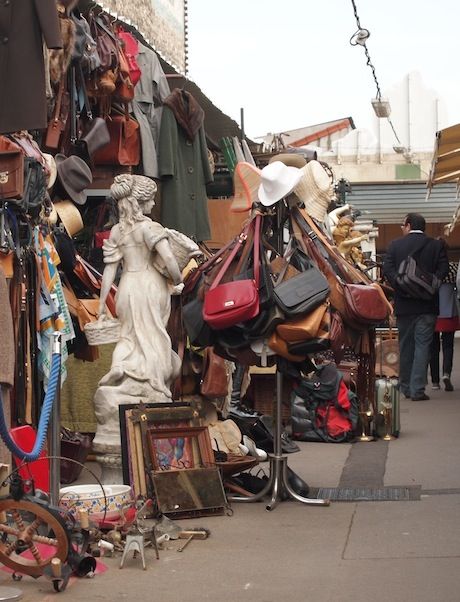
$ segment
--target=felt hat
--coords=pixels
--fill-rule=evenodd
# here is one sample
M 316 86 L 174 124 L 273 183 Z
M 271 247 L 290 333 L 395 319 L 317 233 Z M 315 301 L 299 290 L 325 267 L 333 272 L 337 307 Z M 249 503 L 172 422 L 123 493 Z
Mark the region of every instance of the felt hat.
M 57 176 L 57 168 L 56 163 L 54 157 L 50 154 L 46 153 L 42 153 L 43 157 L 45 161 L 45 165 L 47 173 L 47 189 L 50 190 L 53 186 L 56 180 Z
M 91 171 L 87 164 L 79 157 L 73 155 L 68 157 L 62 154 L 57 154 L 55 158 L 59 180 L 72 201 L 82 206 L 86 201 L 87 196 L 85 189 L 91 184 L 93 179 Z
M 258 197 L 263 206 L 271 206 L 289 194 L 298 184 L 302 176 L 301 170 L 295 167 L 287 166 L 280 161 L 274 161 L 263 168 L 261 172 L 261 183 L 258 190 Z
M 322 223 L 326 216 L 329 205 L 333 196 L 333 190 L 331 178 L 319 161 L 311 160 L 300 170 L 301 176 L 300 182 L 294 189 L 294 193 L 305 204 L 305 208 L 308 214 Z
M 234 182 L 234 199 L 229 210 L 233 212 L 244 212 L 250 210 L 254 202 L 257 201 L 257 194 L 261 179 L 261 170 L 249 162 L 240 162 L 236 165 L 233 178 Z
M 79 210 L 70 200 L 64 200 L 53 203 L 53 210 L 50 216 L 51 223 L 55 223 L 56 219 L 54 213 L 56 213 L 64 227 L 70 237 L 74 236 L 83 229 L 83 221 Z
M 275 161 L 280 161 L 288 166 L 294 167 L 301 168 L 305 166 L 307 162 L 305 158 L 301 154 L 295 153 L 282 153 L 273 156 L 269 161 L 269 164 Z

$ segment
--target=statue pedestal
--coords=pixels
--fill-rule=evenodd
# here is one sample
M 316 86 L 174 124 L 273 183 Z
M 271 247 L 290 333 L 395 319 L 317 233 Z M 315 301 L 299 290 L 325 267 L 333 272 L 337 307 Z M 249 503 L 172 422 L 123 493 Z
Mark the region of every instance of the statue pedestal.
M 103 485 L 108 485 L 123 484 L 122 458 L 121 455 L 113 454 L 98 454 L 96 458 L 101 467 L 101 475 L 100 479 Z

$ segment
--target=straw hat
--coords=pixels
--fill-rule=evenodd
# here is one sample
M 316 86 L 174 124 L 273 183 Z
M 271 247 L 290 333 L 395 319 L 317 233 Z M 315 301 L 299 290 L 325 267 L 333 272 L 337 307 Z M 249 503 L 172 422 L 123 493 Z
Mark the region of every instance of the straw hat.
M 45 161 L 45 165 L 47 172 L 47 188 L 48 190 L 52 188 L 56 180 L 57 176 L 57 168 L 56 163 L 54 157 L 50 154 L 46 153 L 42 153 L 43 157 Z
M 56 212 L 70 237 L 74 236 L 83 229 L 83 221 L 79 210 L 69 199 L 53 203 L 53 211 L 50 216 L 50 220 L 53 224 L 54 217 L 52 213 Z
M 321 164 L 317 161 L 312 160 L 305 165 L 300 171 L 301 177 L 299 184 L 295 187 L 294 192 L 299 199 L 305 204 L 305 208 L 308 214 L 322 223 L 326 216 L 329 205 L 333 195 L 333 191 L 331 179 Z
M 230 208 L 231 212 L 244 212 L 250 210 L 253 203 L 257 201 L 257 193 L 261 180 L 261 170 L 250 163 L 246 162 L 238 162 L 235 168 L 234 175 L 234 199 Z
M 261 183 L 258 190 L 258 197 L 263 206 L 271 206 L 289 194 L 298 184 L 302 176 L 302 170 L 295 167 L 287 166 L 280 161 L 274 161 L 263 168 L 261 172 Z
M 305 166 L 307 162 L 305 158 L 301 154 L 295 153 L 282 153 L 272 157 L 269 161 L 269 164 L 275 161 L 280 161 L 286 165 L 292 167 L 301 168 Z

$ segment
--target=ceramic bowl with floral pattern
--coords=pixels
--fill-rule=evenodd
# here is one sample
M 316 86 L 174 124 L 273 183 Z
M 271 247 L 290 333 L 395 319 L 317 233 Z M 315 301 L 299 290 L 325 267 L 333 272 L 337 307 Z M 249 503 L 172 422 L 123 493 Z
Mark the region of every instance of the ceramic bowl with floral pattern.
M 104 511 L 106 520 L 115 520 L 120 517 L 121 508 L 125 510 L 134 504 L 130 486 L 126 485 L 103 485 L 104 494 L 100 485 L 94 484 L 88 485 L 80 485 L 64 487 L 60 489 L 60 507 L 66 510 L 76 517 L 78 511 L 83 509 L 87 510 L 91 518 L 95 520 L 100 520 L 104 519 Z

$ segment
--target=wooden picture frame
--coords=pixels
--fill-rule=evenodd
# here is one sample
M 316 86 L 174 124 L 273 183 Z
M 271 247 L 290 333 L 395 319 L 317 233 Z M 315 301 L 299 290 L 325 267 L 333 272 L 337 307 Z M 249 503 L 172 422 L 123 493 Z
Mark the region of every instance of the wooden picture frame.
M 215 465 L 214 456 L 207 426 L 189 426 L 174 428 L 157 428 L 153 427 L 147 428 L 147 437 L 151 463 L 153 471 L 185 470 L 190 469 L 207 468 Z

